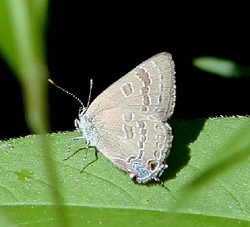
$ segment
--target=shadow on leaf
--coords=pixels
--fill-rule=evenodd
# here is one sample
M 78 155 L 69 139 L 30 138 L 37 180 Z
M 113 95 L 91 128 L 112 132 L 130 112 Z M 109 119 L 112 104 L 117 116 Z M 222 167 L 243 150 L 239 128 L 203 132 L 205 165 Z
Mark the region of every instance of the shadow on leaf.
M 175 178 L 176 174 L 185 166 L 187 165 L 190 159 L 190 153 L 189 144 L 195 141 L 199 135 L 203 128 L 206 121 L 206 119 L 197 119 L 195 120 L 189 120 L 191 121 L 185 120 L 171 120 L 169 121 L 172 128 L 174 137 L 172 146 L 170 154 L 166 161 L 169 167 L 166 169 L 161 178 L 164 182 L 170 179 L 171 179 Z

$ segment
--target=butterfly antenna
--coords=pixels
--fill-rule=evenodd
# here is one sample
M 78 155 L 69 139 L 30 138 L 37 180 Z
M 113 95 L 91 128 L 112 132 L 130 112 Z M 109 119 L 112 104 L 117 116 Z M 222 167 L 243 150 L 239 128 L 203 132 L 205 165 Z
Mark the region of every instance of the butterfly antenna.
M 86 109 L 88 109 L 90 102 L 92 90 L 93 85 L 93 81 L 94 80 L 90 79 L 90 90 L 88 99 L 88 103 L 87 104 Z
M 56 87 L 68 94 L 75 98 L 81 105 L 83 108 L 84 106 L 84 105 L 82 101 L 76 96 L 63 88 L 54 83 L 55 82 L 50 79 L 48 79 L 48 83 L 49 82 Z

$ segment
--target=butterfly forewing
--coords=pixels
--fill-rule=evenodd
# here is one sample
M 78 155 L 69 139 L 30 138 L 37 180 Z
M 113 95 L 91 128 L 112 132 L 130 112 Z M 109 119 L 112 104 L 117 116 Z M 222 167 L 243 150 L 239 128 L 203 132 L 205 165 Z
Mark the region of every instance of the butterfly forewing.
M 175 88 L 174 63 L 170 54 L 165 52 L 163 52 L 149 59 L 141 64 L 114 83 L 98 96 L 91 104 L 87 112 L 89 115 L 99 113 L 104 110 L 117 108 L 117 107 L 135 111 L 139 113 L 143 112 L 144 114 L 151 115 L 160 119 L 165 120 L 172 115 L 175 103 Z

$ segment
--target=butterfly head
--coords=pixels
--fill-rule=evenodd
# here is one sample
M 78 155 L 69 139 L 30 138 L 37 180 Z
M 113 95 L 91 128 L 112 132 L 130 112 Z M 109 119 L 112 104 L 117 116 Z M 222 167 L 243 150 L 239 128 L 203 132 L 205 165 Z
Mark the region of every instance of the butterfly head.
M 78 133 L 82 133 L 83 131 L 83 120 L 82 120 L 84 116 L 85 112 L 86 113 L 87 110 L 88 109 L 83 106 L 82 105 L 79 109 L 78 118 L 75 119 L 74 124 L 76 129 Z
M 79 109 L 78 117 L 80 118 L 86 113 L 87 109 L 85 106 L 81 106 Z

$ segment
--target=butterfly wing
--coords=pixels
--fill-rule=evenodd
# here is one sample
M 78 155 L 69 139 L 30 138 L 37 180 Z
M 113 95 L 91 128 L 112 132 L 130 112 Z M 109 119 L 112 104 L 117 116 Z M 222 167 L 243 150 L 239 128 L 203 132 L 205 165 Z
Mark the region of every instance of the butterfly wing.
M 123 108 L 128 110 L 132 110 L 137 113 L 141 113 L 153 116 L 163 121 L 168 119 L 172 115 L 175 104 L 175 80 L 174 63 L 171 54 L 164 52 L 152 57 L 139 65 L 124 76 L 114 83 L 98 96 L 91 104 L 87 112 L 90 115 L 95 115 L 105 110 L 110 109 Z
M 169 53 L 164 52 L 154 56 L 141 64 L 109 87 L 94 100 L 84 116 L 91 121 L 91 126 L 94 130 L 89 129 L 91 132 L 91 137 L 96 139 L 94 143 L 99 151 L 105 155 L 116 167 L 126 172 L 139 183 L 145 183 L 152 179 L 158 180 L 158 177 L 166 167 L 164 161 L 168 154 L 172 141 L 172 136 L 171 127 L 165 122 L 172 115 L 175 103 L 175 87 L 174 64 Z

